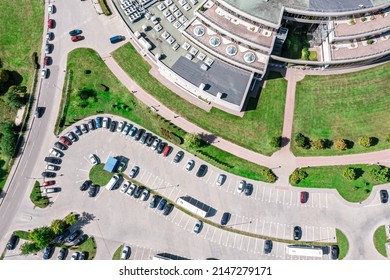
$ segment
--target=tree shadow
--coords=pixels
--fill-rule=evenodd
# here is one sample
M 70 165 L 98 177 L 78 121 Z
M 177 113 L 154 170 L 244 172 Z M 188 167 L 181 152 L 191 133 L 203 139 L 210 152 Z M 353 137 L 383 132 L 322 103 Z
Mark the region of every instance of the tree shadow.
M 372 146 L 374 146 L 378 144 L 379 143 L 379 139 L 376 137 L 371 137 L 371 142 Z
M 347 146 L 347 149 L 352 149 L 353 148 L 355 143 L 354 142 L 350 140 L 344 139 L 345 142 Z
M 328 139 L 324 139 L 324 147 L 325 149 L 329 149 L 333 146 L 334 142 L 332 140 Z
M 281 147 L 285 147 L 286 146 L 290 143 L 290 139 L 287 137 L 282 137 L 281 140 Z
M 207 134 L 201 133 L 200 135 L 202 139 L 202 142 L 200 146 L 198 147 L 203 147 L 208 146 L 212 143 L 214 143 L 214 142 L 217 138 L 217 136 L 212 134 Z
M 361 168 L 355 168 L 356 179 L 357 179 L 363 176 L 364 172 L 365 171 Z
M 91 221 L 95 220 L 96 216 L 93 214 L 85 212 L 82 212 L 78 219 L 77 224 L 76 222 L 77 227 L 82 228 L 86 225 L 90 223 Z

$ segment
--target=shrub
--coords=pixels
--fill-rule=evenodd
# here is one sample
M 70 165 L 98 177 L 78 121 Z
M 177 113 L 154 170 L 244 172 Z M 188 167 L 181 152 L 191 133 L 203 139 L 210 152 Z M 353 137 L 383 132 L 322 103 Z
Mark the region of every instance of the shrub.
M 385 139 L 386 142 L 390 142 L 390 134 L 388 134 Z
M 296 146 L 300 148 L 310 149 L 310 139 L 302 134 L 303 133 L 299 133 L 295 136 L 294 141 Z
M 349 24 L 353 25 L 357 23 L 355 21 L 352 17 L 350 20 L 349 18 Z
M 316 139 L 311 141 L 311 148 L 314 150 L 321 150 L 325 148 L 325 143 L 326 143 L 324 139 Z
M 374 40 L 373 39 L 369 39 L 365 42 L 370 45 L 374 43 Z
M 290 179 L 290 183 L 293 184 L 297 184 L 304 179 L 308 177 L 308 176 L 307 172 L 299 168 L 298 168 L 291 174 Z
M 372 168 L 369 172 L 370 177 L 375 181 L 380 182 L 389 182 L 390 180 L 390 169 L 386 167 L 382 166 L 374 165 Z
M 38 252 L 41 248 L 38 247 L 36 243 L 30 242 L 25 242 L 27 243 L 23 243 L 20 247 L 21 253 L 23 255 L 27 255 Z
M 371 137 L 365 136 L 363 136 L 358 138 L 359 145 L 363 147 L 369 147 L 373 145 L 373 139 Z
M 355 168 L 347 167 L 349 168 L 344 169 L 343 173 L 343 177 L 348 180 L 351 181 L 356 180 L 357 176 L 357 173 Z
M 0 69 L 0 84 L 6 83 L 9 79 L 9 75 L 8 71 L 4 69 Z
M 181 145 L 183 139 L 174 133 L 166 129 L 162 128 L 160 128 L 161 134 L 167 139 L 171 142 L 177 145 Z
M 341 151 L 346 150 L 348 146 L 347 145 L 347 144 L 345 140 L 340 138 L 341 139 L 337 139 L 334 143 L 334 145 L 335 149 Z
M 274 136 L 276 137 L 272 137 L 269 142 L 269 144 L 270 146 L 275 148 L 279 148 L 281 147 L 282 137 L 280 136 Z
M 309 60 L 310 52 L 307 47 L 304 47 L 301 52 L 301 59 L 304 60 Z
M 267 178 L 267 182 L 273 183 L 274 182 L 277 180 L 277 176 L 274 174 L 272 170 L 267 168 L 268 169 L 263 169 L 261 170 L 261 174 L 265 176 Z
M 78 220 L 78 215 L 75 213 L 72 213 L 68 214 L 65 218 L 65 222 L 70 226 L 75 224 Z
M 187 147 L 193 148 L 197 148 L 201 146 L 202 144 L 202 139 L 200 135 L 195 133 L 187 133 L 184 137 L 184 142 Z
M 14 125 L 10 122 L 6 122 L 1 125 L 1 130 L 2 136 L 0 141 L 0 145 L 1 149 L 3 155 L 7 157 L 11 157 L 14 155 L 16 148 L 17 135 L 14 130 Z

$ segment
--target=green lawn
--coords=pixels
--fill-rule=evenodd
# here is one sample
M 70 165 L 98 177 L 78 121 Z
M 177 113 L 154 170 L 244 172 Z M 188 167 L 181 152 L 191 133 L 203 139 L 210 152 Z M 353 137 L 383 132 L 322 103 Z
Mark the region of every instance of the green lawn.
M 109 181 L 112 178 L 113 174 L 103 169 L 104 168 L 104 164 L 99 164 L 91 168 L 89 174 L 89 178 L 93 183 L 98 185 L 101 186 L 105 186 Z
M 339 247 L 339 260 L 344 259 L 348 252 L 349 248 L 349 244 L 348 240 L 345 235 L 341 230 L 337 229 L 336 228 L 336 233 L 337 243 Z
M 96 254 L 96 248 L 97 250 L 95 239 L 94 241 L 94 237 L 89 237 L 86 241 L 79 246 L 77 250 L 83 252 L 83 251 L 88 252 L 88 260 L 93 260 Z
M 158 115 L 136 99 L 116 78 L 106 66 L 96 52 L 90 49 L 77 49 L 70 53 L 68 59 L 68 70 L 70 70 L 70 88 L 64 112 L 66 112 L 60 125 L 60 129 L 70 125 L 76 121 L 84 118 L 88 116 L 103 112 L 122 116 L 134 122 L 139 124 L 158 135 L 162 135 L 161 128 L 168 130 L 182 139 L 186 133 Z M 269 169 L 252 163 L 230 154 L 211 145 L 206 145 L 200 148 L 194 149 L 188 149 L 183 145 L 179 145 L 184 149 L 196 154 L 199 157 L 228 172 L 247 177 L 255 180 L 268 181 L 266 176 L 261 171 Z M 84 100 L 80 99 L 78 92 L 84 87 L 89 92 L 88 99 L 84 95 Z M 90 70 L 90 74 L 85 74 L 85 70 Z
M 12 1 L 0 1 L 0 59 L 3 69 L 11 71 L 14 80 L 18 82 L 23 86 L 26 86 L 29 92 L 34 71 L 31 55 L 35 51 L 40 52 L 42 42 L 41 38 L 43 30 L 43 22 L 44 8 L 42 0 L 14 0 Z M 6 105 L 2 98 L 0 98 L 0 122 L 7 121 L 14 121 L 16 114 L 16 110 Z M 3 188 L 9 172 L 8 159 L 3 159 L 0 154 L 0 190 Z
M 366 199 L 370 195 L 373 185 L 381 184 L 387 182 L 382 182 L 374 181 L 370 176 L 368 171 L 376 165 L 367 165 L 360 164 L 356 165 L 332 166 L 311 167 L 301 169 L 307 172 L 308 176 L 297 184 L 295 185 L 298 186 L 312 188 L 335 188 L 344 199 L 350 202 L 360 202 Z M 356 168 L 360 174 L 360 177 L 353 181 L 349 181 L 343 177 L 343 171 L 348 167 Z
M 112 54 L 118 63 L 131 78 L 139 84 L 142 88 L 179 115 L 183 117 L 216 135 L 236 143 L 239 145 L 266 155 L 270 155 L 277 150 L 269 145 L 269 140 L 274 136 L 281 136 L 282 131 L 286 89 L 288 83 L 277 73 L 271 72 L 267 81 L 266 87 L 261 90 L 260 99 L 250 98 L 247 110 L 243 118 L 231 115 L 221 110 L 214 108 L 208 113 L 180 97 L 157 81 L 156 79 L 149 74 L 150 66 L 137 52 L 131 44 L 127 43 Z
M 49 200 L 47 196 L 42 196 L 42 192 L 41 187 L 38 181 L 36 181 L 30 195 L 30 199 L 33 203 L 36 206 L 40 208 L 44 208 L 48 206 L 49 204 Z
M 385 257 L 387 257 L 386 246 L 385 244 L 390 242 L 390 239 L 387 239 L 385 225 L 384 225 L 382 226 L 381 226 L 375 231 L 374 236 L 373 238 L 375 247 L 379 253 Z
M 390 120 L 389 116 L 390 98 L 388 87 L 388 81 L 390 81 L 390 63 L 358 72 L 340 75 L 318 76 L 307 76 L 297 84 L 294 124 L 294 135 L 299 132 L 313 139 L 322 138 L 334 141 L 340 137 L 354 142 L 353 148 L 341 152 L 332 148 L 318 151 L 299 149 L 292 145 L 294 154 L 299 155 L 333 155 L 338 154 L 361 153 L 390 148 L 390 142 L 385 141 L 386 136 L 390 133 Z M 375 146 L 368 148 L 359 147 L 358 140 L 360 136 L 376 137 L 378 142 Z
M 113 256 L 112 259 L 113 260 L 120 260 L 121 255 L 124 245 L 122 245 L 118 247 L 116 251 L 115 251 Z

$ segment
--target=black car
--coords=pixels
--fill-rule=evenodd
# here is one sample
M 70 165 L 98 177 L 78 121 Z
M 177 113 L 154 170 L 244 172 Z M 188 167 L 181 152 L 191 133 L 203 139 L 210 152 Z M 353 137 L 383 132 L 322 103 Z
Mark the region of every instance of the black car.
M 44 248 L 43 257 L 43 259 L 47 260 L 48 259 L 51 257 L 53 250 L 54 249 L 52 245 L 48 245 L 48 246 Z
M 102 117 L 96 117 L 96 128 L 101 128 L 102 126 Z
M 156 150 L 158 154 L 161 154 L 164 149 L 167 145 L 168 144 L 164 142 L 160 142 L 160 144 L 158 145 Z
M 45 157 L 44 161 L 50 163 L 57 164 L 61 164 L 62 162 L 62 160 L 58 158 L 54 157 Z
M 184 155 L 184 152 L 183 151 L 179 151 L 175 156 L 173 160 L 176 164 L 177 163 L 181 161 Z
M 91 197 L 95 197 L 98 192 L 99 186 L 97 185 L 91 185 L 88 190 L 88 196 Z
M 156 195 L 154 195 L 151 200 L 149 206 L 151 208 L 156 208 L 161 198 L 162 197 L 160 197 Z
M 300 226 L 295 226 L 294 228 L 293 235 L 293 239 L 296 240 L 300 240 L 302 236 L 302 230 Z
M 37 107 L 34 114 L 35 117 L 40 118 L 42 115 L 43 109 L 41 107 Z
M 88 252 L 83 251 L 83 252 L 80 253 L 79 261 L 80 260 L 87 260 L 88 258 Z
M 222 225 L 226 225 L 230 219 L 231 218 L 231 214 L 228 212 L 224 212 L 224 214 L 222 216 L 220 223 Z
M 136 198 L 139 198 L 141 196 L 142 192 L 144 189 L 143 187 L 138 186 L 135 190 L 133 195 L 135 199 Z
M 117 121 L 111 121 L 110 128 L 108 129 L 112 132 L 115 132 L 116 130 L 117 125 Z
M 62 143 L 60 142 L 55 142 L 54 145 L 55 147 L 61 150 L 67 150 L 68 147 Z
M 77 246 L 81 244 L 87 240 L 88 239 L 88 235 L 86 234 L 81 235 L 76 241 L 75 241 L 73 245 L 76 246 Z
M 380 197 L 381 203 L 387 203 L 388 201 L 388 196 L 389 198 L 387 190 L 380 190 Z
M 134 137 L 135 137 L 136 134 L 138 130 L 138 128 L 134 126 L 132 127 L 131 128 L 128 133 L 129 136 Z
M 138 130 L 135 135 L 134 138 L 136 141 L 139 141 L 144 133 L 146 131 L 143 129 L 138 129 Z
M 79 230 L 77 230 L 75 231 L 68 236 L 65 240 L 65 242 L 71 242 L 75 240 L 82 232 Z
M 253 185 L 251 183 L 247 183 L 244 190 L 244 194 L 247 196 L 250 196 L 252 194 L 253 190 Z
M 74 132 L 75 133 L 77 134 L 75 135 L 81 136 L 83 134 L 78 126 L 74 126 L 73 130 Z
M 17 242 L 18 242 L 19 238 L 18 236 L 13 235 L 9 240 L 6 247 L 8 251 L 9 250 L 13 250 L 16 246 Z
M 71 230 L 67 229 L 63 231 L 59 236 L 57 240 L 58 243 L 62 243 L 70 234 L 70 231 Z
M 89 121 L 88 119 L 88 126 L 89 130 L 95 130 L 96 128 L 95 120 L 94 119 L 90 119 Z
M 147 132 L 143 134 L 139 141 L 140 141 L 141 144 L 145 144 L 146 143 L 146 139 L 150 136 L 151 136 L 151 133 Z
M 163 210 L 163 215 L 164 215 L 166 216 L 170 214 L 174 207 L 172 204 L 166 204 Z
M 272 240 L 265 240 L 264 247 L 264 253 L 267 254 L 271 253 L 273 245 Z
M 331 248 L 331 258 L 334 260 L 338 259 L 339 255 L 339 249 L 338 245 L 332 245 Z
M 206 165 L 202 164 L 202 166 L 201 164 L 196 174 L 197 177 L 202 177 L 207 173 L 208 167 Z
M 71 131 L 67 133 L 67 137 L 73 142 L 74 142 L 78 141 L 78 137 L 76 136 L 74 132 Z
M 46 172 L 43 172 L 41 173 L 42 177 L 48 178 L 52 178 L 56 177 L 56 173 L 54 172 L 44 171 Z
M 153 142 L 156 137 L 150 134 L 147 138 L 145 144 L 149 147 L 151 146 Z
M 92 182 L 93 181 L 87 180 L 80 186 L 80 190 L 83 191 L 85 191 L 91 186 Z
M 68 252 L 68 249 L 64 248 L 61 248 L 57 257 L 58 260 L 65 260 Z

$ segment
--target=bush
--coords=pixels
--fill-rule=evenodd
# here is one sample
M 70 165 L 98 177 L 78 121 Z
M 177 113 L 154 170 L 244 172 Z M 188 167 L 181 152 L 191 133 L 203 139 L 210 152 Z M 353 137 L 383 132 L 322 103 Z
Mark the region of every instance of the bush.
M 65 222 L 70 226 L 75 224 L 78 220 L 78 215 L 75 213 L 72 213 L 68 214 L 65 218 Z
M 1 150 L 3 155 L 7 157 L 11 157 L 14 155 L 16 148 L 17 135 L 14 130 L 14 124 L 10 122 L 6 122 L 1 125 L 1 129 L 2 135 L 0 142 L 0 144 Z
M 385 139 L 386 142 L 390 142 L 390 134 L 388 134 Z
M 202 144 L 202 139 L 200 135 L 195 133 L 187 133 L 184 137 L 184 143 L 187 147 L 192 148 L 197 148 L 201 146 Z
M 301 59 L 304 60 L 309 60 L 310 54 L 310 53 L 307 47 L 304 47 L 301 52 Z
M 27 255 L 38 252 L 41 248 L 38 247 L 36 243 L 30 242 L 25 242 L 27 243 L 23 243 L 20 247 L 21 253 L 23 255 Z
M 7 70 L 3 69 L 0 69 L 0 85 L 4 83 L 8 82 L 9 78 L 9 74 Z
M 310 139 L 302 134 L 303 133 L 299 133 L 295 136 L 294 141 L 296 146 L 300 148 L 309 149 L 310 147 Z
M 357 176 L 357 172 L 355 168 L 349 167 L 347 168 L 343 171 L 343 177 L 346 179 L 350 181 L 356 180 Z
M 262 169 L 261 172 L 261 174 L 265 176 L 267 178 L 267 182 L 273 183 L 274 182 L 277 180 L 277 176 L 275 175 L 271 169 Z
M 345 140 L 340 138 L 341 139 L 337 139 L 334 143 L 334 146 L 336 150 L 342 151 L 347 149 L 348 148 L 347 144 Z
M 269 142 L 269 145 L 272 147 L 276 148 L 280 148 L 281 146 L 282 141 L 282 137 L 280 136 L 274 136 L 276 137 L 272 137 Z
M 317 140 L 312 140 L 311 143 L 311 148 L 314 150 L 321 150 L 325 148 L 325 143 L 326 143 L 324 139 L 315 139 Z
M 290 179 L 290 183 L 293 184 L 297 184 L 304 179 L 308 177 L 308 176 L 307 172 L 299 168 L 298 168 L 291 174 Z
M 378 182 L 384 182 L 382 183 L 389 182 L 390 180 L 390 169 L 386 167 L 376 165 L 372 167 L 372 168 L 369 172 L 370 177 L 375 181 Z
M 160 131 L 164 138 L 177 145 L 181 145 L 182 143 L 182 138 L 177 135 L 174 133 L 166 129 L 162 128 L 160 128 Z
M 365 42 L 369 45 L 370 45 L 374 43 L 374 40 L 373 39 L 369 39 Z
M 363 147 L 369 147 L 373 145 L 373 139 L 371 137 L 365 136 L 363 136 L 358 138 L 359 145 Z

